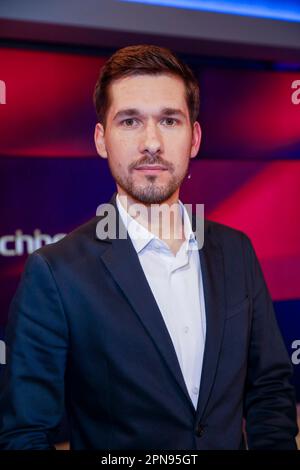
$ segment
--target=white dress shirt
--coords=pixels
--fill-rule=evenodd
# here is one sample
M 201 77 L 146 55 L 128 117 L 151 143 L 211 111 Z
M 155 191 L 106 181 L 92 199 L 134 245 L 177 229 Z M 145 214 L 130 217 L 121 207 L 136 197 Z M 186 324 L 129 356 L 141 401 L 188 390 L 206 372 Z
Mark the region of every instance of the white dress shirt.
M 167 244 L 140 224 L 128 214 L 117 195 L 116 202 L 122 220 L 132 241 L 145 275 L 161 313 L 173 343 L 181 370 L 191 399 L 196 410 L 198 398 L 202 368 L 206 330 L 206 322 L 204 296 L 199 253 L 195 247 L 196 241 L 187 212 L 183 204 L 179 201 L 180 207 L 183 215 L 185 239 L 175 256 Z

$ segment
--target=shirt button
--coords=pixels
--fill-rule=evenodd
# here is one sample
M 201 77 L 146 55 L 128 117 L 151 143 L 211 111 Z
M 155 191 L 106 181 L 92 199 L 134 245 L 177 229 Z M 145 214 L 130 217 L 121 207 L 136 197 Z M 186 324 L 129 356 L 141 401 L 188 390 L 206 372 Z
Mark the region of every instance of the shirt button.
M 198 388 L 196 387 L 194 387 L 192 391 L 195 395 L 196 394 L 198 393 Z
M 187 333 L 188 333 L 189 329 L 189 327 L 187 326 L 184 327 L 184 332 Z

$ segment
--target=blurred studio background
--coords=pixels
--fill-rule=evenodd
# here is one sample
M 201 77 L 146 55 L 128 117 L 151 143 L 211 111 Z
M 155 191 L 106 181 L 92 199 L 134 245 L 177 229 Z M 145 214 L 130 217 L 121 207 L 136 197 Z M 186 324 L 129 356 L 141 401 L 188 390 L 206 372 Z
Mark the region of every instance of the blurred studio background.
M 273 300 L 278 322 L 294 368 L 293 381 L 300 404 L 300 93 L 300 0 L 225 0 L 221 1 L 181 0 L 54 0 L 50 2 L 35 0 L 0 0 L 0 192 L 1 202 L 0 235 L 0 359 L 2 371 L 5 366 L 5 347 L 4 336 L 9 304 L 14 293 L 27 255 L 45 243 L 52 243 L 96 214 L 97 205 L 108 201 L 115 189 L 106 161 L 98 156 L 94 147 L 93 135 L 96 118 L 92 100 L 93 89 L 101 67 L 109 56 L 118 48 L 133 44 L 154 44 L 168 47 L 188 63 L 199 79 L 201 100 L 199 120 L 203 130 L 203 140 L 198 157 L 191 163 L 192 177 L 186 181 L 181 193 L 181 201 L 188 203 L 204 203 L 206 217 L 242 230 L 251 238 L 261 264 Z M 64 423 L 59 441 L 67 441 L 67 431 Z

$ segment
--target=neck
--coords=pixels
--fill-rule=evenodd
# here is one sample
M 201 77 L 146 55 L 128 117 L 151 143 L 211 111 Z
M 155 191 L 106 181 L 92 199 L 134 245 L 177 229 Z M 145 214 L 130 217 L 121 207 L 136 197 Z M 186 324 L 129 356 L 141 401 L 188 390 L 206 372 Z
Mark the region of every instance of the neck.
M 179 190 L 166 200 L 159 204 L 145 204 L 130 196 L 122 190 L 118 188 L 118 193 L 120 202 L 127 212 L 132 217 L 149 231 L 168 244 L 170 248 L 173 252 L 178 250 L 184 240 L 185 240 L 181 210 L 179 203 Z

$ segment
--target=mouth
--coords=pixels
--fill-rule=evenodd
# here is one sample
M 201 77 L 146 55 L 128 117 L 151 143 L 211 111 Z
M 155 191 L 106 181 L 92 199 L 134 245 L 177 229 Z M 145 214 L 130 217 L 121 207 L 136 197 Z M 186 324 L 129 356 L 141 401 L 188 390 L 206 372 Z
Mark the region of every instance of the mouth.
M 141 165 L 137 167 L 136 166 L 135 170 L 141 172 L 148 174 L 154 174 L 169 170 L 165 167 L 160 165 Z

